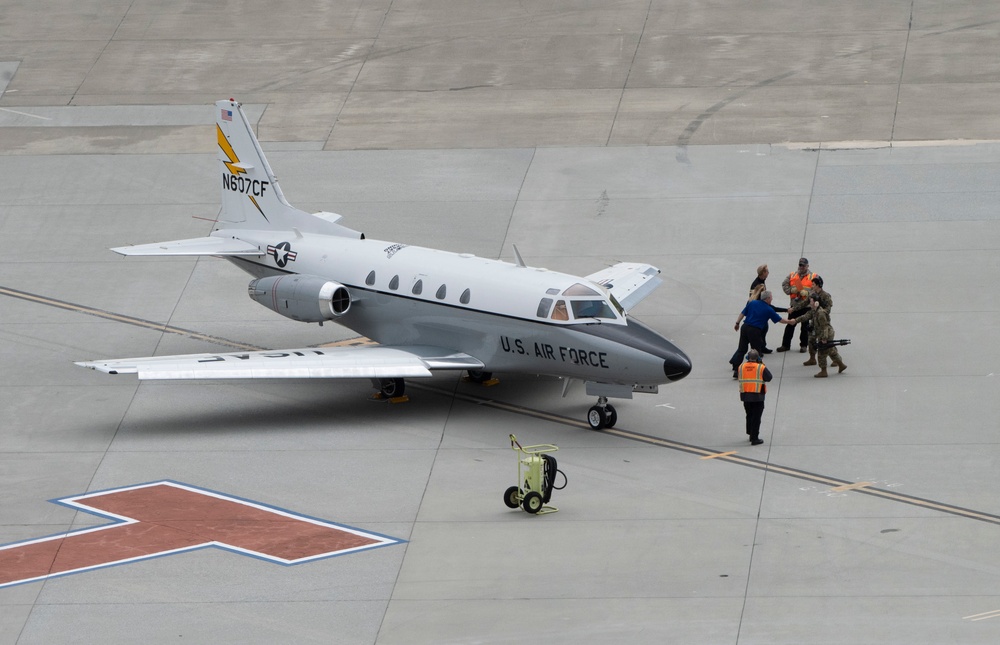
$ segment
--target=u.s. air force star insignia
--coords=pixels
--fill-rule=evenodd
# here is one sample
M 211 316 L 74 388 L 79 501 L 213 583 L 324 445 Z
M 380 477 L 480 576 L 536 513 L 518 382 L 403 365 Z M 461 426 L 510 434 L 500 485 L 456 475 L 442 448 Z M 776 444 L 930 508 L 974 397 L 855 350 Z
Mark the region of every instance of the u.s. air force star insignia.
M 296 259 L 297 253 L 291 250 L 290 243 L 286 242 L 282 242 L 275 246 L 268 245 L 267 249 L 267 253 L 273 257 L 278 267 L 285 267 L 288 262 Z

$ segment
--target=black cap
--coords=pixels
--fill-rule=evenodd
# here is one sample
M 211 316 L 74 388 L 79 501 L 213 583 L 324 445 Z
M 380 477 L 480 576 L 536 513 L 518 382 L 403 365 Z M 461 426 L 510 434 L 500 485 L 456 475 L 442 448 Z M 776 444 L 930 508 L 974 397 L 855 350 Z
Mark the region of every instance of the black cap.
M 821 276 L 815 276 L 817 277 L 813 278 L 812 282 L 822 288 L 824 284 L 823 280 Z
M 809 263 L 808 259 L 802 256 L 799 260 L 799 265 L 808 265 Z

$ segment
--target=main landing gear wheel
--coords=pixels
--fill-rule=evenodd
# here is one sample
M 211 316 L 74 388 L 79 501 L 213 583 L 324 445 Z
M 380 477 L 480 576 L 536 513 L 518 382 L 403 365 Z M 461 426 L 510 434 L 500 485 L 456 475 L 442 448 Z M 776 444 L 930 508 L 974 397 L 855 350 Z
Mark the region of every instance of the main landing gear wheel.
M 380 394 L 381 393 L 383 397 L 390 399 L 403 396 L 405 389 L 405 383 L 403 378 L 396 378 L 394 379 L 383 379 L 379 381 Z
M 482 384 L 490 380 L 493 376 L 491 372 L 479 370 L 469 370 L 467 373 L 470 381 L 478 384 Z
M 521 490 L 516 486 L 512 486 L 506 490 L 504 494 L 504 502 L 506 506 L 512 509 L 518 508 L 520 504 L 521 494 Z
M 596 405 L 590 408 L 588 412 L 587 419 L 588 423 L 592 430 L 600 430 L 606 427 L 614 427 L 618 419 L 617 413 L 614 407 L 607 403 L 606 397 L 601 397 Z

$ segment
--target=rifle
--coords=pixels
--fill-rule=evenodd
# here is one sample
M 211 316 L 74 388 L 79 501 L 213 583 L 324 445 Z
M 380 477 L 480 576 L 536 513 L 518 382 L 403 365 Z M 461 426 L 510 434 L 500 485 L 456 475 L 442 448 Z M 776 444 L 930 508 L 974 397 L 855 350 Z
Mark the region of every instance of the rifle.
M 837 346 L 842 346 L 851 344 L 851 339 L 833 339 L 826 341 L 822 342 L 818 342 L 816 345 L 817 350 L 822 351 Z

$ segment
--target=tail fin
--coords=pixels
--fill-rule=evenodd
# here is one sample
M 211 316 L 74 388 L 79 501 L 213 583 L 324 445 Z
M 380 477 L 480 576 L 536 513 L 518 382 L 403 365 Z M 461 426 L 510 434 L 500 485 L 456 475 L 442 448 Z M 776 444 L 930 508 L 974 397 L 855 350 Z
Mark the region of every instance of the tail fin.
M 298 230 L 304 232 L 314 232 L 352 237 L 363 237 L 360 233 L 333 223 L 341 216 L 330 213 L 309 214 L 293 207 L 286 200 L 270 167 L 240 103 L 232 99 L 216 101 L 216 118 L 221 180 L 222 210 L 219 219 L 220 228 Z
M 289 211 L 295 211 L 285 199 L 269 166 L 246 116 L 239 103 L 232 99 L 216 102 L 217 112 L 216 116 L 221 178 L 222 210 L 219 223 L 226 227 L 233 225 L 240 228 L 290 228 L 282 225 Z

